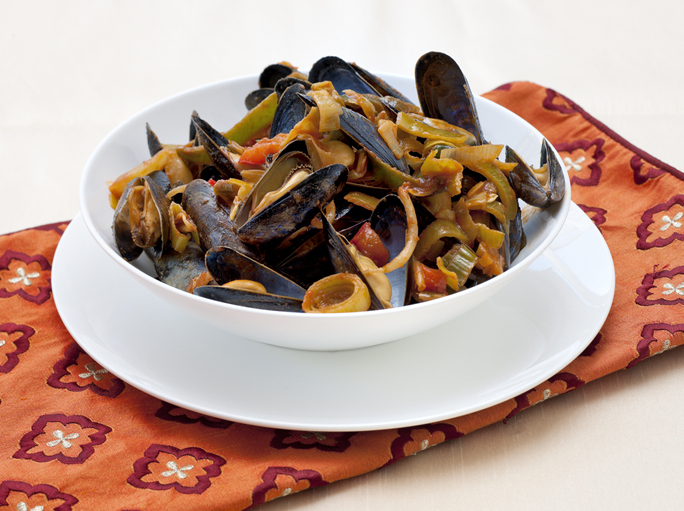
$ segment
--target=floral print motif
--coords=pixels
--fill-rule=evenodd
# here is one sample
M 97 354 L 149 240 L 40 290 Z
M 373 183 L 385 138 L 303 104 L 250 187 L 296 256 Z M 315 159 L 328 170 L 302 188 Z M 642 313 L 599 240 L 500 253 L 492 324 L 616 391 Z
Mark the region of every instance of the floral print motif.
M 637 294 L 636 303 L 643 306 L 684 304 L 684 265 L 668 270 L 655 271 L 646 275 L 642 281 L 642 285 L 637 290 Z
M 643 327 L 641 334 L 641 338 L 636 347 L 638 355 L 635 359 L 631 361 L 627 367 L 630 368 L 648 357 L 656 355 L 678 346 L 684 345 L 684 323 L 674 325 L 662 323 L 657 323 L 653 324 L 648 324 Z
M 45 484 L 31 485 L 21 481 L 5 481 L 0 483 L 0 506 L 6 506 L 10 509 L 20 511 L 71 511 L 74 505 L 78 503 L 78 499 L 71 495 L 58 491 L 55 487 Z
M 545 109 L 559 112 L 559 113 L 568 115 L 578 113 L 578 110 L 572 102 L 567 98 L 551 89 L 546 89 L 546 96 L 542 103 L 542 105 Z
M 504 419 L 504 423 L 509 420 L 523 410 L 528 408 L 533 405 L 555 396 L 578 388 L 587 383 L 576 375 L 569 372 L 560 372 L 549 379 L 544 389 L 543 384 L 520 395 L 515 398 L 516 406 Z
M 440 443 L 463 436 L 464 433 L 457 430 L 455 426 L 445 423 L 438 423 L 420 426 L 403 428 L 399 429 L 397 438 L 391 444 L 391 448 L 392 458 L 385 464 L 390 464 L 398 460 L 417 453 Z
M 52 375 L 48 378 L 48 385 L 57 388 L 63 388 L 75 392 L 89 390 L 99 395 L 113 398 L 119 395 L 125 388 L 124 382 L 111 374 L 105 369 L 101 367 L 74 342 L 67 349 L 63 358 L 55 364 Z
M 641 218 L 641 223 L 637 228 L 637 249 L 644 250 L 655 248 L 664 247 L 676 241 L 684 241 L 684 195 L 677 195 L 665 202 L 657 205 L 645 211 Z
M 304 490 L 308 488 L 327 484 L 319 472 L 312 470 L 297 470 L 291 467 L 270 467 L 262 474 L 262 479 L 263 483 L 254 488 L 252 496 L 253 505 L 257 505 L 284 496 Z
M 638 155 L 634 155 L 630 161 L 630 166 L 633 172 L 634 181 L 637 185 L 641 185 L 645 183 L 650 179 L 656 178 L 666 173 L 666 171 L 657 167 L 651 166 L 644 170 L 644 161 Z
M 570 174 L 570 181 L 572 185 L 591 186 L 598 186 L 602 173 L 601 163 L 605 158 L 605 152 L 602 150 L 606 140 L 600 138 L 592 140 L 580 140 L 569 143 L 561 143 L 554 145 L 565 164 L 566 171 Z
M 222 466 L 226 463 L 225 459 L 196 447 L 182 449 L 164 445 L 153 445 L 145 451 L 144 456 L 134 463 L 134 473 L 128 477 L 127 482 L 138 488 L 164 491 L 172 489 L 185 494 L 202 494 L 211 484 L 211 478 L 220 475 Z
M 20 442 L 21 449 L 14 454 L 14 458 L 30 459 L 37 462 L 47 462 L 53 460 L 66 464 L 80 464 L 85 462 L 95 451 L 94 447 L 105 442 L 107 433 L 111 431 L 109 427 L 92 421 L 85 417 L 77 415 L 69 416 L 62 414 L 42 415 L 34 424 L 30 432 L 25 435 Z
M 316 449 L 324 451 L 344 452 L 350 445 L 350 438 L 356 433 L 307 432 L 283 430 L 277 430 L 270 444 L 272 448 L 279 449 L 293 448 L 298 449 Z
M 600 231 L 602 225 L 606 222 L 606 218 L 607 210 L 601 208 L 595 207 L 591 207 L 580 204 L 577 205 L 582 211 L 586 213 Z
M 26 352 L 29 348 L 29 340 L 35 333 L 34 329 L 26 325 L 19 325 L 12 323 L 0 324 L 0 373 L 9 373 L 19 362 L 19 355 Z
M 0 298 L 9 298 L 13 296 L 19 296 L 23 299 L 40 305 L 49 299 L 51 295 L 51 265 L 43 255 L 30 256 L 24 253 L 7 250 L 0 258 Z

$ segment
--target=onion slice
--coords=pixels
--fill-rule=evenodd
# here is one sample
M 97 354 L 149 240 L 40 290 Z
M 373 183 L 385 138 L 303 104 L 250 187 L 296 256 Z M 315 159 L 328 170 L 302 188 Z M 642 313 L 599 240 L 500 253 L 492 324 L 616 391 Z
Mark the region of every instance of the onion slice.
M 371 301 L 369 291 L 359 276 L 349 273 L 339 273 L 322 278 L 310 286 L 305 294 L 302 307 L 305 313 L 336 313 L 365 311 L 369 309 Z

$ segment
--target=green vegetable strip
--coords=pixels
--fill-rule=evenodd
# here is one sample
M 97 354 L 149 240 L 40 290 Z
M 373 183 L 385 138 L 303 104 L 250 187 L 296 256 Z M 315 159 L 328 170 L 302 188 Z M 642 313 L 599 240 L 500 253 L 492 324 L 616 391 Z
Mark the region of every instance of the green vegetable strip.
M 467 167 L 482 175 L 496 186 L 500 198 L 504 208 L 507 221 L 511 221 L 515 218 L 517 211 L 517 198 L 514 191 L 510 185 L 506 176 L 494 163 L 488 162 L 481 162 Z
M 432 140 L 441 140 L 452 143 L 457 145 L 461 145 L 465 144 L 470 145 L 470 138 L 474 139 L 473 135 L 465 130 L 454 126 L 459 132 L 451 131 L 434 127 L 419 121 L 402 112 L 399 112 L 396 123 L 399 129 L 411 135 Z
M 468 238 L 465 232 L 461 229 L 459 225 L 451 221 L 443 219 L 437 219 L 425 228 L 421 234 L 414 250 L 414 257 L 421 262 L 429 252 L 431 247 L 443 237 L 450 237 L 455 238 L 464 243 L 468 243 Z
M 465 244 L 457 243 L 441 258 L 441 262 L 445 269 L 453 273 L 457 277 L 457 281 L 454 282 L 453 276 L 451 276 L 447 272 L 447 282 L 452 289 L 457 290 L 463 286 L 468 278 L 478 259 L 477 255 Z
M 222 134 L 226 139 L 234 141 L 238 144 L 244 145 L 260 133 L 272 122 L 277 106 L 277 94 L 274 92 L 246 114 L 244 118 L 228 131 Z

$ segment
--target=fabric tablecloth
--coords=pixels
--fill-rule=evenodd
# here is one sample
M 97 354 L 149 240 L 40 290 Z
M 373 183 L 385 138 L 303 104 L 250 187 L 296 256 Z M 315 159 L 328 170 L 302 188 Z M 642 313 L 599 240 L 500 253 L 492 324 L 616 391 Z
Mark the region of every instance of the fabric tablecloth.
M 684 174 L 636 148 L 563 95 L 533 83 L 515 81 L 484 95 L 528 120 L 545 135 L 561 154 L 572 184 L 573 201 L 594 221 L 610 248 L 616 269 L 616 290 L 613 306 L 604 327 L 583 353 L 558 374 L 525 393 L 486 410 L 437 423 L 382 431 L 326 433 L 256 427 L 208 417 L 177 407 L 139 391 L 96 364 L 68 333 L 55 310 L 50 281 L 52 259 L 67 221 L 0 236 L 0 496 L 0 505 L 19 510 L 120 509 L 245 509 L 282 496 L 365 473 L 496 422 L 505 421 L 534 404 L 578 388 L 588 382 L 684 344 Z

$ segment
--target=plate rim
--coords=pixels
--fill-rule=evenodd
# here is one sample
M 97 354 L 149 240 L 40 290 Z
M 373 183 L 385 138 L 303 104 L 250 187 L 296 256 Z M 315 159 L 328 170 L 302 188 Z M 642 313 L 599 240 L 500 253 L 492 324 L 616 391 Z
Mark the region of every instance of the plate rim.
M 358 420 L 345 424 L 334 424 L 320 420 L 316 423 L 312 422 L 278 419 L 268 419 L 249 417 L 243 414 L 228 413 L 192 404 L 155 391 L 138 382 L 132 383 L 126 376 L 122 377 L 116 363 L 103 359 L 97 346 L 86 336 L 81 335 L 73 323 L 60 298 L 62 285 L 68 285 L 69 279 L 61 275 L 61 259 L 64 255 L 65 245 L 58 245 L 53 266 L 53 291 L 57 309 L 67 329 L 77 343 L 100 365 L 132 386 L 152 396 L 180 407 L 210 416 L 261 427 L 272 427 L 297 430 L 336 431 L 360 431 L 389 429 L 424 424 L 453 418 L 494 406 L 530 389 L 559 371 L 578 356 L 591 341 L 602 326 L 610 310 L 615 290 L 615 275 L 610 252 L 603 237 L 598 234 L 603 246 L 599 247 L 609 259 L 609 265 L 612 270 L 610 295 L 607 306 L 603 306 L 602 320 L 596 323 L 594 333 L 578 345 L 571 353 L 557 361 L 555 365 L 546 369 L 535 382 L 525 382 L 523 391 L 517 387 L 512 397 L 510 392 L 491 401 L 481 403 L 473 409 L 460 410 L 456 413 L 441 411 L 431 416 L 410 418 L 384 423 L 375 419 Z M 80 213 L 66 230 L 76 229 L 78 221 L 83 222 Z M 583 221 L 598 233 L 598 230 L 587 216 Z M 287 348 L 265 345 L 265 349 L 282 350 Z M 115 263 L 106 258 L 115 269 L 122 271 Z M 84 226 L 84 233 L 88 233 L 89 242 L 95 243 Z M 584 215 L 574 203 L 572 209 Z M 169 304 L 160 300 L 164 307 L 170 307 Z M 95 356 L 90 352 L 96 352 Z

